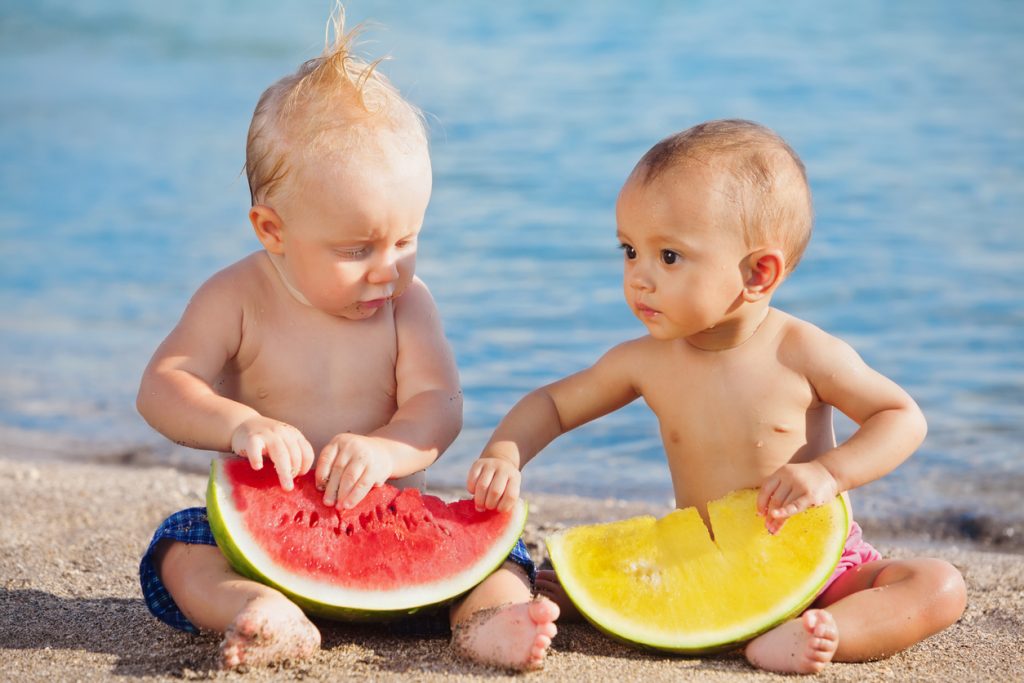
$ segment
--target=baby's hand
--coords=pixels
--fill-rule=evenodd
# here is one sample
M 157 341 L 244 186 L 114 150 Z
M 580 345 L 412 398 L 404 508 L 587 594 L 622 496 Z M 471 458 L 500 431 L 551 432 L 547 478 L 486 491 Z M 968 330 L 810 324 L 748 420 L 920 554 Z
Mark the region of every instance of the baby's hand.
M 313 462 L 313 452 L 310 443 L 298 429 L 288 424 L 264 417 L 258 416 L 245 421 L 235 429 L 231 439 L 232 452 L 248 459 L 253 469 L 260 470 L 263 466 L 263 456 L 267 455 L 274 464 L 282 489 L 289 491 L 293 489 L 293 478 L 308 472 Z
M 815 461 L 804 463 L 788 464 L 780 468 L 762 484 L 757 500 L 757 512 L 766 518 L 766 527 L 771 534 L 777 533 L 788 518 L 811 507 L 823 505 L 838 495 L 838 486 L 833 476 L 825 466 Z
M 324 493 L 323 501 L 325 505 L 336 505 L 340 508 L 352 508 L 362 500 L 372 487 L 383 485 L 393 474 L 393 459 L 383 440 L 345 432 L 335 436 L 321 451 L 316 469 L 316 484 Z
M 521 473 L 518 468 L 506 460 L 495 457 L 481 457 L 471 467 L 467 480 L 467 489 L 474 497 L 476 510 L 495 509 L 503 512 L 511 510 L 519 496 L 520 491 Z

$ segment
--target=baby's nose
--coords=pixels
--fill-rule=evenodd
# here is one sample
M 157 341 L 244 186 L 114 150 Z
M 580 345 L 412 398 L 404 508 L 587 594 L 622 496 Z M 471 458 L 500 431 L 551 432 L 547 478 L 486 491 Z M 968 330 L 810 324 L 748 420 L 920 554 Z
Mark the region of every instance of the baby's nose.
M 384 283 L 392 281 L 398 278 L 399 274 L 398 263 L 398 258 L 392 254 L 385 254 L 374 263 L 368 274 L 369 281 L 375 283 Z
M 653 280 L 645 269 L 638 267 L 634 267 L 627 277 L 627 284 L 634 289 L 647 291 L 653 289 Z

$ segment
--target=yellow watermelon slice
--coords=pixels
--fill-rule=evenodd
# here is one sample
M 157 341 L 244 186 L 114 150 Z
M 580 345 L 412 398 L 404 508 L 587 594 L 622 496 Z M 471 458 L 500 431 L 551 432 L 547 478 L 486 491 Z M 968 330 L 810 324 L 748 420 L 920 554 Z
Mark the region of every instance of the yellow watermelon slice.
M 561 583 L 577 609 L 600 630 L 630 644 L 676 653 L 695 654 L 731 649 L 801 612 L 813 601 L 838 564 L 850 524 L 848 508 L 842 497 L 789 518 L 778 534 L 770 535 L 756 509 L 757 490 L 735 491 L 708 505 L 713 540 L 695 507 L 675 510 L 659 520 L 647 515 L 611 523 L 574 527 L 547 538 L 548 553 Z
M 309 614 L 350 621 L 384 621 L 446 604 L 475 586 L 503 562 L 523 531 L 528 509 L 521 499 L 511 512 L 477 511 L 471 499 L 448 503 L 414 489 L 399 490 L 389 485 L 373 488 L 354 509 L 340 511 L 322 504 L 323 493 L 316 491 L 313 471 L 296 479 L 292 492 L 282 490 L 270 460 L 257 472 L 242 457 L 222 456 L 213 460 L 207 493 L 207 513 L 216 542 L 235 569 L 243 575 L 281 590 Z

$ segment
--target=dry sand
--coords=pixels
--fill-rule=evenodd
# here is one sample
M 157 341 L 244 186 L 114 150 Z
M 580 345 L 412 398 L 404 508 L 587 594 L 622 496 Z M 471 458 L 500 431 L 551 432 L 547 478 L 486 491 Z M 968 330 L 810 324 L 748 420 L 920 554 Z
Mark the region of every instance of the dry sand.
M 0 461 L 0 681 L 174 680 L 211 678 L 234 680 L 383 680 L 416 681 L 522 679 L 541 681 L 759 681 L 785 678 L 754 671 L 737 654 L 702 658 L 671 657 L 633 650 L 610 640 L 584 624 L 562 624 L 543 672 L 517 676 L 470 665 L 450 656 L 445 638 L 421 639 L 390 636 L 382 628 L 323 624 L 324 648 L 313 660 L 289 667 L 225 673 L 213 670 L 217 636 L 190 636 L 165 627 L 150 616 L 141 599 L 136 566 L 155 526 L 169 513 L 186 506 L 202 505 L 206 477 L 161 467 L 146 468 L 111 465 Z M 833 664 L 818 678 L 830 681 L 1024 681 L 1024 556 L 946 542 L 923 547 L 916 541 L 897 538 L 876 544 L 887 556 L 937 555 L 952 561 L 966 576 L 970 601 L 963 619 L 945 632 L 887 660 L 870 664 Z M 641 504 L 526 494 L 532 505 L 526 540 L 536 552 L 544 535 L 565 523 L 616 519 L 645 511 Z

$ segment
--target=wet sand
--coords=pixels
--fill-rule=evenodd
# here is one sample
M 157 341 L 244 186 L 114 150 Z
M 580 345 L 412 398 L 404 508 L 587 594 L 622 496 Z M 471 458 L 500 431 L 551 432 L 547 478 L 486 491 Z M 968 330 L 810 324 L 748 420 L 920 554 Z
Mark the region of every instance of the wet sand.
M 210 678 L 232 680 L 386 680 L 409 681 L 490 680 L 521 677 L 471 665 L 449 654 L 446 639 L 390 636 L 383 628 L 323 623 L 324 649 L 312 660 L 286 667 L 226 673 L 214 670 L 218 636 L 192 636 L 169 629 L 151 617 L 142 602 L 136 566 L 154 528 L 167 514 L 183 507 L 203 504 L 206 477 L 168 468 L 0 459 L 0 671 L 5 681 L 101 681 L 126 678 L 159 681 Z M 968 543 L 960 539 L 926 539 L 866 523 L 866 534 L 886 556 L 936 555 L 951 560 L 966 576 L 970 604 L 961 620 L 945 632 L 887 660 L 870 664 L 833 664 L 818 678 L 830 681 L 997 681 L 1020 680 L 1024 672 L 1024 555 L 1006 552 L 1006 545 Z M 544 671 L 521 676 L 532 681 L 752 681 L 793 679 L 752 670 L 737 653 L 688 659 L 638 651 L 612 641 L 585 624 L 562 624 Z M 526 538 L 536 559 L 542 559 L 542 537 L 567 523 L 606 521 L 644 512 L 663 513 L 666 509 L 635 503 L 525 493 L 532 506 Z

